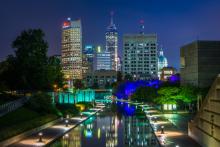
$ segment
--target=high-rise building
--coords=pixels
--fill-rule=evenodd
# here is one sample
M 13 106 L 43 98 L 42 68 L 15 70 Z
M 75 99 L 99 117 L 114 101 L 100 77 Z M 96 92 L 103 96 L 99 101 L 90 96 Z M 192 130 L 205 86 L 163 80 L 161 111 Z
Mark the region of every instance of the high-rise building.
M 118 34 L 117 29 L 113 21 L 113 11 L 111 14 L 111 20 L 110 24 L 107 28 L 107 30 L 105 34 L 106 42 L 106 51 L 110 52 L 111 54 L 111 61 L 112 59 L 111 63 L 112 63 L 111 69 L 114 70 L 118 71 L 120 67 L 118 66 L 120 65 L 118 65 L 120 61 L 119 62 L 118 51 Z
M 94 55 L 95 51 L 95 46 L 91 45 L 86 45 L 84 49 L 83 50 L 83 54 L 85 54 L 87 59 L 88 59 L 89 62 L 93 62 Z
M 182 47 L 181 46 L 180 53 L 181 64 L 180 71 L 181 81 L 181 85 L 192 85 L 203 88 L 204 87 L 209 87 L 220 72 L 220 41 L 206 41 L 198 40 L 186 45 Z
M 62 69 L 65 78 L 71 80 L 78 79 L 82 79 L 82 32 L 81 21 L 79 20 L 72 21 L 69 17 L 63 24 L 62 27 L 62 47 L 61 51 Z
M 123 75 L 130 75 L 135 79 L 148 79 L 157 78 L 158 70 L 157 41 L 157 35 L 155 34 L 144 34 L 141 30 L 141 34 L 128 34 L 123 36 L 123 60 L 122 67 Z
M 98 45 L 97 50 L 95 54 L 95 59 L 94 57 L 95 65 L 94 63 L 95 68 L 93 69 L 98 70 L 104 70 L 102 69 L 106 70 L 110 70 L 112 69 L 111 58 L 111 53 L 107 51 L 103 50 L 105 51 L 102 50 L 100 46 L 99 47 Z
M 168 62 L 166 57 L 164 55 L 162 47 L 161 47 L 159 51 L 158 60 L 158 76 L 160 79 L 162 71 L 163 68 L 168 66 Z
M 91 45 L 86 45 L 84 49 L 83 48 L 82 61 L 82 67 L 83 77 L 84 79 L 87 73 L 92 73 L 93 69 L 94 58 L 95 52 L 95 47 Z

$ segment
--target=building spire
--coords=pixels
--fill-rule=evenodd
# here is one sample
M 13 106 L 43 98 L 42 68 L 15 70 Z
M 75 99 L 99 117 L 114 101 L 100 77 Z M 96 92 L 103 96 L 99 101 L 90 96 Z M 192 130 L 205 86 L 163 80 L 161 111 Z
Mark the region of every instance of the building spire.
M 144 20 L 142 20 L 144 19 L 140 20 L 140 34 L 144 34 Z
M 111 17 L 110 26 L 113 26 L 114 24 L 113 18 L 114 14 L 114 11 L 111 11 L 110 14 Z

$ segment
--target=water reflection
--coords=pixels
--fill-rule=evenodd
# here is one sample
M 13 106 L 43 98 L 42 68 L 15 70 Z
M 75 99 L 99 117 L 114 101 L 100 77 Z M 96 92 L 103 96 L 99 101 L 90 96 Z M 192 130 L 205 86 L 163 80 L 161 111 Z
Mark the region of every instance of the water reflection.
M 120 102 L 111 105 L 102 112 L 101 112 L 94 117 L 92 117 L 84 122 L 83 125 L 80 125 L 68 133 L 68 135 L 65 135 L 57 141 L 49 146 L 56 147 L 60 146 L 67 147 L 123 147 L 127 147 L 150 146 L 157 146 L 151 144 L 155 139 L 153 135 L 152 136 L 152 131 L 147 120 L 141 111 L 134 106 L 130 105 L 126 103 L 121 103 Z

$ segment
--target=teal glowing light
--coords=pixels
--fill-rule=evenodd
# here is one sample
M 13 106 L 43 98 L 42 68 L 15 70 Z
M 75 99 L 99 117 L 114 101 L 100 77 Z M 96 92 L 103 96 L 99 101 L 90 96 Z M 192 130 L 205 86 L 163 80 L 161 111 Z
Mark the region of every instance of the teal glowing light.
M 67 103 L 72 104 L 80 102 L 92 102 L 95 98 L 95 91 L 90 89 L 85 89 L 87 90 L 78 90 L 71 92 L 60 92 L 55 94 L 53 93 L 52 95 L 53 101 L 60 103 Z

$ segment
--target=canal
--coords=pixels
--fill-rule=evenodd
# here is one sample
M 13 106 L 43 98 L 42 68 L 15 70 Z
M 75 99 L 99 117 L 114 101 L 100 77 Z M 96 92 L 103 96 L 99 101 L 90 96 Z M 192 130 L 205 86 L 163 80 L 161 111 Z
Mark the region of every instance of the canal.
M 105 109 L 101 112 L 100 112 L 86 120 L 84 123 L 78 126 L 48 146 L 53 147 L 133 147 L 150 146 L 154 147 L 159 146 L 147 119 L 143 111 L 139 108 L 133 105 L 126 103 L 118 102 L 114 102 L 114 103 L 107 105 Z

